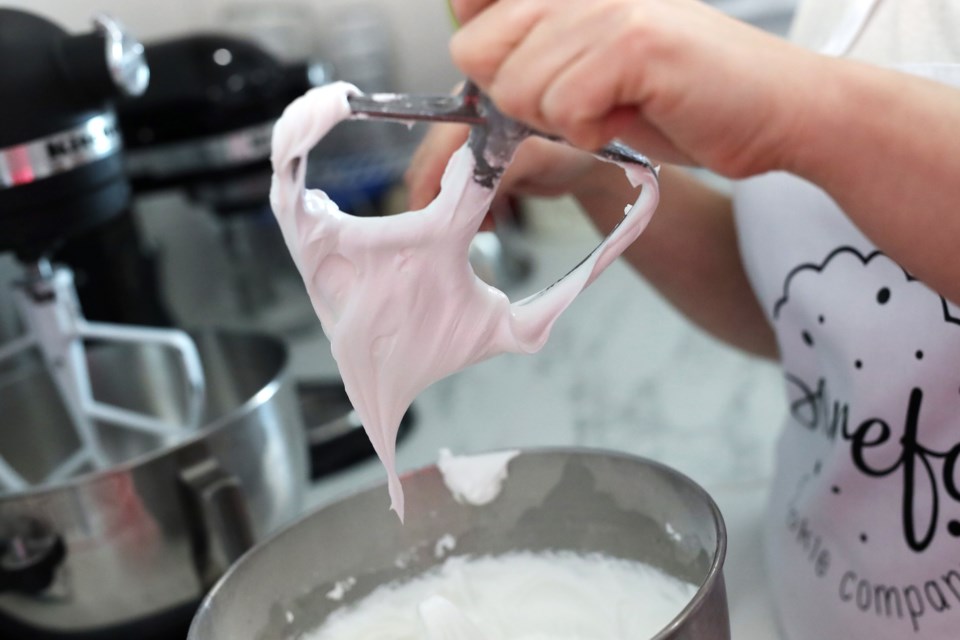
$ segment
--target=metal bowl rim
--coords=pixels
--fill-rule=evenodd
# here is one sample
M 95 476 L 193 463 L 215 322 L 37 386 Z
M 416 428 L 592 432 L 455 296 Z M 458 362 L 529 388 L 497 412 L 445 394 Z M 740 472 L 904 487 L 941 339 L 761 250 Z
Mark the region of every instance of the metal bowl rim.
M 709 493 L 698 483 L 682 472 L 658 461 L 641 456 L 620 451 L 580 446 L 567 447 L 535 447 L 519 449 L 521 455 L 534 454 L 561 454 L 626 459 L 652 467 L 679 480 L 693 489 L 695 494 L 701 498 L 709 509 L 717 534 L 717 542 L 708 572 L 691 599 L 680 612 L 654 636 L 649 640 L 667 640 L 669 635 L 699 611 L 722 579 L 722 569 L 727 549 L 727 531 L 721 511 Z M 204 597 L 190 625 L 187 640 L 202 640 L 199 635 L 198 624 L 201 617 L 213 607 L 213 601 L 229 581 L 247 565 L 255 555 L 266 553 L 266 549 L 300 525 L 339 504 L 371 492 L 386 490 L 386 481 L 366 483 L 310 510 L 256 544 L 235 561 Z M 407 471 L 401 475 L 401 479 L 436 468 L 435 463 Z M 500 449 L 488 451 L 492 453 L 517 449 Z M 489 452 L 477 452 L 478 455 Z

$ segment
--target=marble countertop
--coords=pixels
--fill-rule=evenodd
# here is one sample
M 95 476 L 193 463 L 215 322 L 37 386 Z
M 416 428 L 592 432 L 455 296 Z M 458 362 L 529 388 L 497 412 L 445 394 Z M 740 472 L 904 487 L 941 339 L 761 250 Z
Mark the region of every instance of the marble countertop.
M 434 463 L 441 446 L 462 454 L 494 449 L 541 446 L 585 446 L 624 451 L 655 459 L 682 471 L 706 488 L 721 507 L 729 532 L 729 552 L 725 567 L 735 640 L 768 640 L 777 637 L 763 573 L 760 545 L 760 522 L 771 469 L 772 449 L 785 410 L 780 374 L 774 366 L 745 356 L 703 334 L 682 318 L 624 264 L 616 263 L 560 317 L 544 350 L 534 356 L 505 355 L 472 367 L 428 388 L 416 401 L 417 426 L 398 448 L 397 461 L 401 471 Z M 532 257 L 534 272 L 523 285 L 506 288 L 512 299 L 539 288 L 563 274 L 596 244 L 598 237 L 567 201 L 536 201 L 529 208 L 530 227 L 519 240 L 521 248 Z M 323 504 L 357 488 L 383 479 L 383 469 L 373 459 L 319 482 L 309 492 L 308 509 Z M 306 376 L 332 372 L 327 342 L 319 335 L 311 333 L 293 344 L 293 372 Z

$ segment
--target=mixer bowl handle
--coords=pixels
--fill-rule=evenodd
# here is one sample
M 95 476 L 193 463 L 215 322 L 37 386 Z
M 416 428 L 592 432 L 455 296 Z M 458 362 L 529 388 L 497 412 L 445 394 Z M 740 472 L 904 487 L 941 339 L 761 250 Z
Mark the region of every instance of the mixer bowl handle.
M 193 533 L 194 562 L 201 581 L 209 587 L 213 585 L 234 562 L 255 544 L 256 538 L 245 492 L 238 477 L 223 468 L 218 459 L 201 445 L 199 458 L 182 467 L 179 474 L 188 513 L 193 513 L 192 521 L 202 524 Z

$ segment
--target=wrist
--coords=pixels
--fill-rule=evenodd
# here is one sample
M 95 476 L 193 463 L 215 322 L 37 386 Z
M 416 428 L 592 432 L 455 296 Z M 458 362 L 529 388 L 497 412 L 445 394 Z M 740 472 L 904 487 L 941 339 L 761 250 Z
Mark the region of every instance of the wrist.
M 836 106 L 843 101 L 835 95 L 842 88 L 835 67 L 839 61 L 782 41 L 778 41 L 769 50 L 761 73 L 746 83 L 745 92 L 754 94 L 751 103 L 743 107 L 740 113 L 744 120 L 734 124 L 732 143 L 727 154 L 722 154 L 716 166 L 706 163 L 706 167 L 729 178 L 739 179 L 772 171 L 798 173 L 799 167 L 806 167 L 812 159 L 810 144 L 820 144 L 824 124 L 835 115 Z
M 863 65 L 813 53 L 805 62 L 799 78 L 801 86 L 807 87 L 803 95 L 796 95 L 793 105 L 785 105 L 784 110 L 788 121 L 784 124 L 785 135 L 770 169 L 786 171 L 817 183 L 823 172 L 828 171 L 838 147 L 854 133 L 850 128 L 858 123 L 848 115 L 852 106 L 862 110 L 864 104 L 859 102 L 856 96 L 857 73 L 850 74 L 850 64 L 859 67 Z

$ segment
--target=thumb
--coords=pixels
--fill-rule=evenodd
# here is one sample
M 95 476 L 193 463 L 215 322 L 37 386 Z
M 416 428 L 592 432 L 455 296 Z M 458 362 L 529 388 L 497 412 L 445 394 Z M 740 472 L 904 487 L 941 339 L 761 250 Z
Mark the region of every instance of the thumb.
M 468 126 L 444 125 L 432 125 L 412 158 L 404 179 L 408 192 L 408 205 L 411 210 L 422 209 L 439 194 L 441 179 L 452 154 L 465 142 L 469 132 Z

